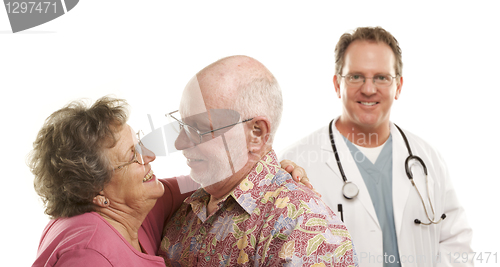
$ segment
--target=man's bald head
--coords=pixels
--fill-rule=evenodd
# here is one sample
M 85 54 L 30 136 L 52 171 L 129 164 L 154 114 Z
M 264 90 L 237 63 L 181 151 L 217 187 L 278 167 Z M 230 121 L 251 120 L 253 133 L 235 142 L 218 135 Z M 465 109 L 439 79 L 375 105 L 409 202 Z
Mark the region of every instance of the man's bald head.
M 197 75 L 199 81 L 210 77 L 210 78 L 220 82 L 230 80 L 234 80 L 240 83 L 248 83 L 255 79 L 265 79 L 272 80 L 275 78 L 268 69 L 260 62 L 248 56 L 232 56 L 223 58 L 209 65 L 200 71 Z
M 281 114 L 283 108 L 281 90 L 277 81 L 270 71 L 260 62 L 248 56 L 231 56 L 219 60 L 202 69 L 197 75 L 197 79 L 204 99 L 208 109 L 213 108 L 228 108 L 239 112 L 242 119 L 252 118 L 258 116 L 264 116 L 268 118 L 271 123 L 271 143 L 281 119 Z

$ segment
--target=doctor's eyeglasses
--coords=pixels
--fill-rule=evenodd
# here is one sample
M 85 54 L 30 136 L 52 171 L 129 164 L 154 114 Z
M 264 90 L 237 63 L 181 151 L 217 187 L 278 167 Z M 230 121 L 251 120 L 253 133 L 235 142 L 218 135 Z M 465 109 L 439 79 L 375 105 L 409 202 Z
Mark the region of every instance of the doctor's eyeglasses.
M 390 87 L 393 83 L 393 79 L 397 78 L 387 74 L 376 75 L 373 77 L 364 77 L 363 75 L 359 74 L 348 74 L 344 76 L 339 76 L 345 79 L 347 85 L 351 87 L 358 87 L 362 85 L 366 82 L 366 79 L 372 79 L 373 84 L 377 87 L 380 88 L 386 88 Z
M 215 138 L 227 132 L 234 126 L 238 124 L 247 122 L 252 120 L 253 118 L 245 119 L 247 120 L 240 121 L 240 114 L 236 111 L 228 109 L 212 109 L 206 112 L 187 117 L 182 120 L 176 117 L 178 110 L 169 113 L 164 115 L 171 118 L 178 123 L 177 131 L 180 135 L 183 130 L 189 138 L 191 142 L 197 145 Z

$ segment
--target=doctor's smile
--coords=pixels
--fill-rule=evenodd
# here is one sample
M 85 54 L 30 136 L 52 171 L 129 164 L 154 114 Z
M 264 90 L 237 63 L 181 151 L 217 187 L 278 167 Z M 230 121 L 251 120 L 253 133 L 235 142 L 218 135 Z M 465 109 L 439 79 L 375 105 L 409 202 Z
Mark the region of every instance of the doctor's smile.
M 372 106 L 379 103 L 380 102 L 357 102 L 364 105 Z
M 366 102 L 358 101 L 357 104 L 358 102 L 361 106 L 366 107 L 373 107 L 380 103 L 381 102 Z

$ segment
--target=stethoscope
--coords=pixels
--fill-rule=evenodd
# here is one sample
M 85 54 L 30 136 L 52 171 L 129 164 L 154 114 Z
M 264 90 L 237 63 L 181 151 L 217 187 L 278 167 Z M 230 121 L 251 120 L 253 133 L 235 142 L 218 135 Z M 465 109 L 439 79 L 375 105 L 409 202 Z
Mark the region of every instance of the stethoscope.
M 428 193 L 428 198 L 433 216 L 433 218 L 431 219 L 426 208 L 424 201 L 413 179 L 413 175 L 411 171 L 409 163 L 411 160 L 415 160 L 419 162 L 423 168 L 426 179 L 427 192 L 430 192 L 428 182 L 428 175 L 427 168 L 424 162 L 420 157 L 413 155 L 406 136 L 402 130 L 395 124 L 394 124 L 401 134 L 403 138 L 408 151 L 409 156 L 405 159 L 405 170 L 408 177 L 411 183 L 415 188 L 421 200 L 426 215 L 430 223 L 425 223 L 416 218 L 413 223 L 426 225 L 437 224 L 447 217 L 444 213 L 443 213 L 439 220 L 435 221 L 435 214 L 431 199 Z M 344 184 L 342 188 L 342 193 L 346 199 L 353 199 L 358 195 L 359 191 L 358 187 L 352 182 L 347 180 L 346 176 L 343 169 L 338 153 L 335 143 L 333 134 L 332 129 L 332 125 L 334 120 L 332 120 L 329 125 L 329 131 L 330 139 L 332 147 Z

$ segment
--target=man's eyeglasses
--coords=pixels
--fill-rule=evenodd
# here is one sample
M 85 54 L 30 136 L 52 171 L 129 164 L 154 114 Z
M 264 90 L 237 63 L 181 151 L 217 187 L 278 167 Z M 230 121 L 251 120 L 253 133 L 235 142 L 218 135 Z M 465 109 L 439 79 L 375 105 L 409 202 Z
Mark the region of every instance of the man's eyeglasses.
M 138 142 L 134 147 L 134 155 L 133 159 L 130 162 L 126 163 L 114 168 L 114 170 L 121 169 L 124 167 L 134 163 L 137 163 L 141 165 L 144 165 L 143 153 L 147 150 L 146 149 L 142 143 L 141 140 L 141 135 L 142 131 L 140 129 L 137 133 L 137 136 Z
M 379 88 L 386 88 L 391 86 L 393 82 L 393 81 L 396 77 L 387 74 L 385 75 L 377 75 L 373 77 L 364 77 L 363 75 L 357 74 L 347 74 L 349 75 L 342 76 L 340 77 L 345 78 L 345 80 L 347 85 L 351 87 L 358 87 L 364 84 L 367 78 L 368 79 L 372 79 L 374 85 Z
M 230 130 L 234 126 L 238 124 L 247 122 L 252 120 L 252 118 L 241 121 L 239 121 L 240 117 L 239 113 L 233 110 L 227 109 L 212 109 L 208 112 L 197 114 L 184 119 L 195 125 L 190 125 L 177 118 L 174 114 L 178 112 L 178 109 L 165 115 L 175 120 L 178 124 L 177 130 L 179 134 L 184 131 L 191 141 L 196 145 L 203 143 L 221 135 Z M 210 129 L 217 127 L 217 128 L 212 130 Z

